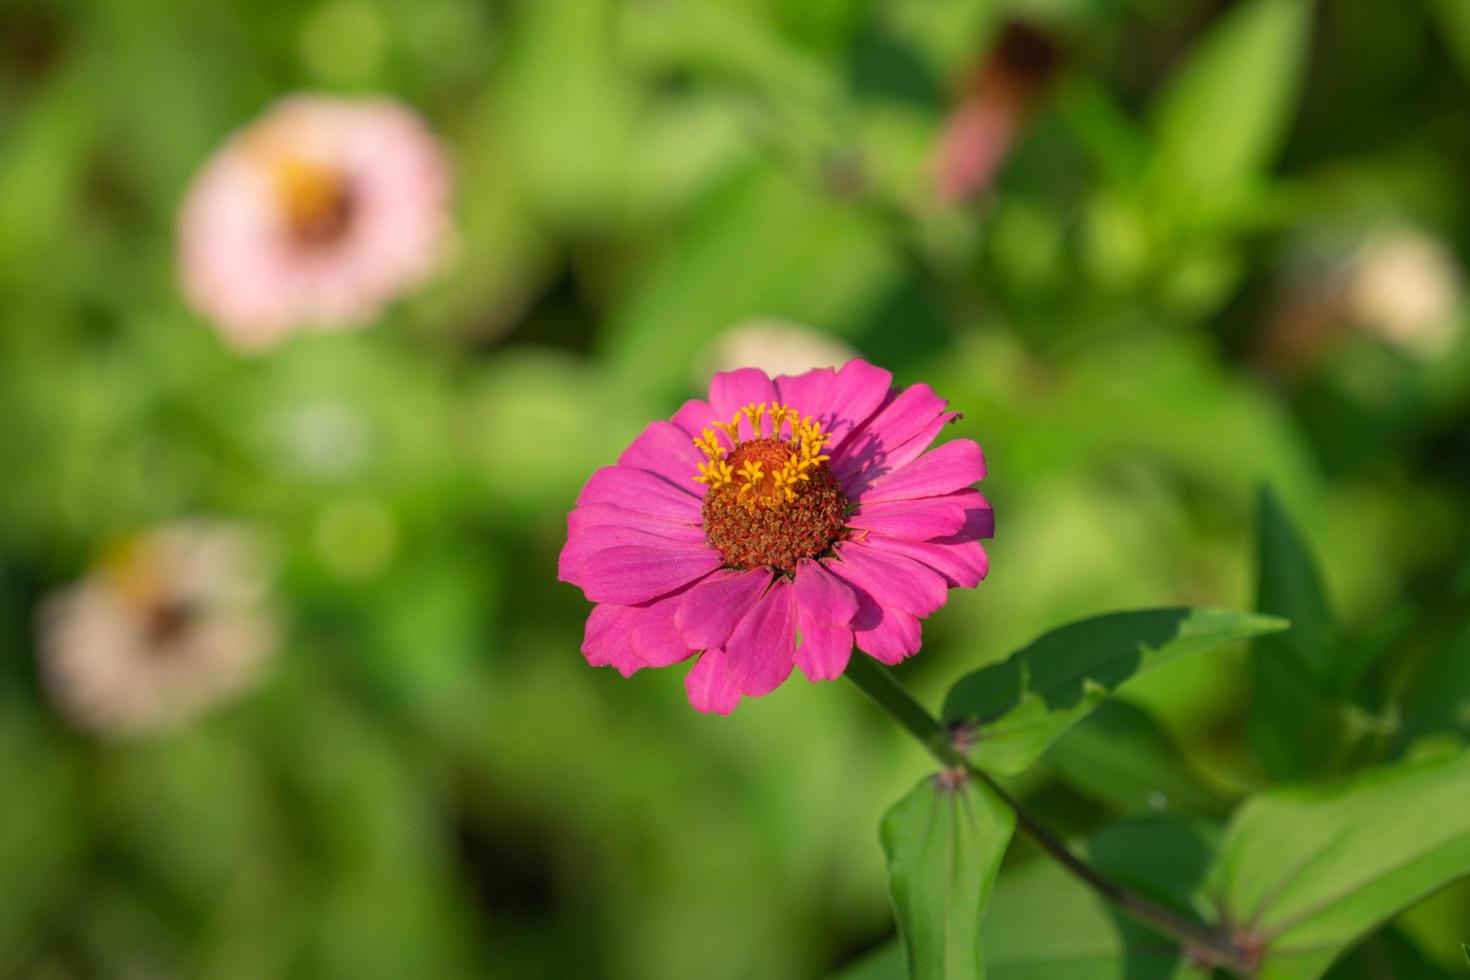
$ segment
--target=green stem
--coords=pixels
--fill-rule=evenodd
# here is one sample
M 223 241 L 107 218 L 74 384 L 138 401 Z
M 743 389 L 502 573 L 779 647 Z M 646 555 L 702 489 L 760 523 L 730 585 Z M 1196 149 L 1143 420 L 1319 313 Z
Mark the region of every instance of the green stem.
M 941 765 L 949 769 L 962 769 L 991 790 L 1016 813 L 1018 828 L 1031 842 L 1108 901 L 1146 925 L 1244 976 L 1252 971 L 1245 951 L 1223 932 L 1202 925 L 1113 881 L 1081 858 L 1016 799 L 954 746 L 948 730 L 896 681 L 891 672 L 867 656 L 855 655 L 844 673 L 865 694 L 919 741 Z

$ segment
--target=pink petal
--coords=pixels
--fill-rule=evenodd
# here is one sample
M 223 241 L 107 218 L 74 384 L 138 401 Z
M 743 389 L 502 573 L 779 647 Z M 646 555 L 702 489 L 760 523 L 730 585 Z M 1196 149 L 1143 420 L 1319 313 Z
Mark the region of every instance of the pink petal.
M 593 666 L 613 666 L 626 678 L 645 665 L 632 648 L 626 626 L 630 611 L 629 607 L 611 604 L 601 604 L 594 607 L 587 620 L 581 649 L 588 663 Z
M 645 664 L 651 667 L 666 667 L 685 660 L 696 652 L 687 645 L 674 623 L 676 611 L 683 598 L 683 594 L 664 598 L 646 606 L 632 608 L 634 613 L 626 620 L 629 643 L 635 655 Z
M 667 480 L 648 471 L 619 466 L 599 468 L 589 479 L 576 501 L 576 505 L 605 504 L 676 522 L 697 523 L 701 521 L 701 499 L 671 485 Z
M 836 625 L 847 625 L 857 612 L 857 601 L 851 590 L 842 582 L 833 576 L 822 563 L 809 559 L 802 559 L 798 565 L 794 582 L 795 598 L 802 616 L 808 622 Z
M 842 562 L 825 561 L 826 568 L 851 587 L 858 602 L 858 610 L 852 621 L 853 639 L 859 648 L 885 664 L 896 664 L 919 650 L 921 643 L 919 619 L 896 608 L 881 606 L 869 592 L 851 578 L 852 566 Z
M 893 608 L 878 609 L 871 619 L 861 608 L 859 616 L 854 622 L 854 639 L 857 647 L 885 664 L 894 665 L 919 651 L 922 644 L 920 619 Z
M 947 404 L 925 384 L 916 384 L 895 395 L 845 444 L 841 456 L 834 456 L 832 463 L 834 473 L 851 496 L 855 497 L 875 480 L 904 466 L 925 450 L 944 426 L 958 417 L 957 413 L 944 411 Z
M 693 479 L 698 473 L 697 464 L 706 457 L 694 446 L 691 436 L 673 423 L 660 420 L 650 423 L 618 458 L 618 466 L 641 469 L 656 474 L 678 489 L 702 499 L 704 487 Z
M 969 540 L 948 544 L 934 541 L 922 542 L 884 538 L 877 535 L 864 539 L 864 544 L 875 550 L 916 560 L 942 574 L 951 587 L 974 588 L 988 573 L 988 557 L 979 540 Z
M 953 495 L 962 498 L 966 501 L 966 523 L 953 537 L 941 539 L 939 543 L 957 543 L 982 538 L 990 538 L 994 536 L 995 523 L 993 510 L 987 499 L 978 490 L 965 490 Z
M 687 401 L 676 411 L 671 420 L 672 424 L 686 432 L 692 438 L 701 435 L 704 428 L 708 427 L 718 418 L 718 414 L 706 401 L 696 399 Z M 721 421 L 728 421 L 727 417 Z
M 790 582 L 778 579 L 738 624 L 725 647 L 727 672 L 743 695 L 756 696 L 767 694 L 784 682 L 793 668 L 796 644 L 795 629 L 795 609 Z
M 854 643 L 854 632 L 850 627 L 821 624 L 800 625 L 801 640 L 795 659 L 796 665 L 809 680 L 814 682 L 834 679 L 842 674 L 849 662 Z
M 700 521 L 683 521 L 677 522 L 607 504 L 588 504 L 575 508 L 568 516 L 568 534 L 580 533 L 593 528 L 607 526 L 636 528 L 658 536 L 684 541 L 704 541 L 704 532 Z
M 735 708 L 741 698 L 740 691 L 728 675 L 724 650 L 707 650 L 685 676 L 686 692 L 691 705 L 700 712 L 727 715 Z
M 796 664 L 811 681 L 832 679 L 840 675 L 847 665 L 853 644 L 853 632 L 848 624 L 857 613 L 858 603 L 851 589 L 833 576 L 818 562 L 804 559 L 798 566 L 794 583 L 800 644 L 796 654 Z
M 748 610 L 764 592 L 772 577 L 769 569 L 757 568 L 745 572 L 727 571 L 712 576 L 689 590 L 683 597 L 674 621 L 688 645 L 695 649 L 722 648 Z
M 716 417 L 723 421 L 729 421 L 737 411 L 751 403 L 768 405 L 776 401 L 776 388 L 766 374 L 758 368 L 748 367 L 733 371 L 716 373 L 711 382 L 709 402 L 715 410 Z M 741 421 L 742 438 L 751 438 L 755 435 L 748 421 Z
M 882 501 L 934 496 L 966 488 L 985 477 L 985 465 L 980 446 L 972 440 L 958 439 L 940 446 L 920 456 L 912 462 L 875 482 L 862 494 L 857 502 L 865 504 Z
M 610 602 L 626 605 L 637 605 L 668 594 L 718 568 L 723 561 L 718 553 L 704 546 L 688 546 L 669 543 L 670 547 L 652 547 L 644 545 L 621 545 L 597 552 L 580 569 L 581 586 L 587 598 L 595 602 Z
M 914 500 L 903 500 L 887 503 L 865 504 L 852 513 L 847 520 L 848 526 L 867 530 L 876 535 L 913 540 L 926 540 L 956 533 L 964 527 L 967 513 L 962 503 L 948 496 Z
M 823 422 L 824 426 L 834 437 L 827 450 L 835 459 L 844 440 L 849 435 L 882 405 L 891 388 L 892 373 L 856 358 L 842 367 L 825 393 L 821 404 L 814 410 L 792 405 L 805 413 L 810 412 Z
M 615 547 L 634 546 L 678 552 L 709 550 L 702 540 L 687 538 L 681 539 L 668 537 L 638 528 L 612 525 L 602 525 L 571 533 L 559 556 L 558 567 L 559 580 L 583 586 L 582 573 L 590 559 L 597 554 Z
M 849 583 L 857 585 L 883 606 L 896 608 L 915 616 L 926 616 L 943 605 L 947 597 L 948 586 L 941 575 L 910 558 L 876 551 L 861 542 L 847 541 L 836 546 L 837 561 L 829 563 L 828 568 Z
M 817 368 L 796 376 L 782 376 L 775 379 L 779 400 L 801 414 L 817 417 L 818 410 L 826 404 L 825 397 L 836 377 L 836 371 L 832 368 Z

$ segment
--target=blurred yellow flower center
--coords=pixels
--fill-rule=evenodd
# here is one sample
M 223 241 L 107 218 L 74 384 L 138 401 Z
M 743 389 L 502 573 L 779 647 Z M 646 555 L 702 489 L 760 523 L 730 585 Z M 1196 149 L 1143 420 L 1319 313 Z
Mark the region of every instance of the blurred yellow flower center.
M 730 422 L 715 422 L 693 441 L 705 456 L 693 479 L 708 486 L 702 511 L 707 540 L 732 567 L 749 568 L 764 565 L 793 572 L 799 559 L 820 555 L 842 534 L 848 500 L 827 465 L 830 456 L 823 452 L 832 439 L 815 419 L 804 417 L 785 404 L 752 403 L 736 412 Z M 749 422 L 752 437 L 742 441 L 740 427 L 742 419 Z M 730 448 L 723 446 L 716 428 L 727 436 Z
M 137 539 L 129 538 L 116 543 L 103 554 L 97 569 L 99 575 L 117 598 L 141 620 L 148 635 L 157 644 L 166 644 L 184 630 L 192 620 L 192 608 L 174 594 L 158 555 Z
M 277 199 L 292 238 L 301 244 L 316 245 L 330 243 L 342 235 L 351 216 L 352 202 L 348 180 L 339 169 L 294 157 L 286 156 L 275 163 L 273 174 Z

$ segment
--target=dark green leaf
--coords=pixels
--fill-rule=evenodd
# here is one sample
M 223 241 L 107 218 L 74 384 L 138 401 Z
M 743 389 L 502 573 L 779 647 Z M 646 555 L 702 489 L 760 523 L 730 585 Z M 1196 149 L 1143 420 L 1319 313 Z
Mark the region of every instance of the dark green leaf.
M 962 980 L 985 976 L 980 939 L 980 925 L 993 884 L 1015 826 L 1015 813 L 990 790 L 971 779 L 930 776 L 885 815 L 880 832 L 888 860 L 891 894 L 911 976 L 915 980 Z
M 1327 980 L 1378 980 L 1401 977 L 1416 980 L 1461 980 L 1463 973 L 1449 971 L 1443 966 L 1429 960 L 1424 953 L 1396 929 L 1386 928 L 1362 943 L 1334 965 L 1327 974 Z
M 1300 980 L 1319 976 L 1342 951 L 1379 924 L 1438 889 L 1470 873 L 1470 753 L 1462 752 L 1402 764 L 1353 777 L 1333 786 L 1280 790 L 1252 799 L 1238 813 L 1228 829 L 1211 880 L 1211 894 L 1221 904 L 1221 917 L 1265 947 L 1261 977 Z
M 1343 715 L 1337 695 L 1348 681 L 1334 674 L 1343 652 L 1339 636 L 1312 552 L 1272 493 L 1263 487 L 1259 493 L 1257 610 L 1287 618 L 1293 624 L 1288 632 L 1258 638 L 1252 644 L 1253 694 L 1247 724 L 1247 740 L 1269 774 L 1281 778 L 1297 778 L 1330 772 L 1341 754 Z
M 1005 775 L 1021 772 L 1043 753 L 1053 741 L 1131 678 L 1176 658 L 1232 642 L 1284 629 L 1288 623 L 1278 618 L 1232 611 L 1180 607 L 1109 614 L 1073 623 L 1045 634 L 1006 660 L 966 675 L 951 689 L 943 708 L 947 723 L 975 725 L 970 757 L 990 771 Z

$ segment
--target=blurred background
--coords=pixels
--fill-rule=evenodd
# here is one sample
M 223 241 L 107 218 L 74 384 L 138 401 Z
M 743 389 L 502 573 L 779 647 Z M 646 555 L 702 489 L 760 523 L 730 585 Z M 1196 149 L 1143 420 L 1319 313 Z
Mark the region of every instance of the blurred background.
M 0 0 L 0 831 L 0 976 L 811 978 L 839 969 L 892 934 L 876 820 L 925 770 L 925 759 L 847 685 L 793 682 L 722 720 L 689 709 L 678 669 L 620 676 L 586 666 L 578 650 L 588 603 L 554 575 L 567 512 L 586 477 L 725 366 L 808 367 L 858 353 L 946 396 L 987 452 L 997 525 L 990 577 L 925 623 L 926 648 L 900 675 L 933 702 L 952 680 L 1071 617 L 1132 605 L 1252 605 L 1256 488 L 1268 482 L 1313 548 L 1345 629 L 1366 641 L 1456 599 L 1470 512 L 1470 352 L 1463 295 L 1470 185 L 1470 7 L 1456 0 L 622 0 L 34 1 Z M 228 135 L 295 91 L 389 95 L 423 115 L 452 158 L 454 243 L 436 274 L 356 332 L 301 332 L 264 351 L 240 352 L 183 299 L 174 227 L 189 182 Z M 110 731 L 57 695 L 55 599 L 80 582 L 138 584 L 125 556 L 182 520 L 247 526 L 270 555 L 270 651 L 248 681 L 165 724 Z M 1209 812 L 1266 778 L 1242 732 L 1251 676 L 1243 652 L 1179 661 L 1129 691 L 1189 757 L 1198 792 L 1128 797 L 1062 744 L 1016 788 L 1064 832 L 1081 834 L 1139 808 Z M 1397 927 L 1450 969 L 1470 931 L 1470 890 L 1460 886 L 1409 912 Z M 1363 724 L 1470 730 L 1470 680 L 1451 663 L 1427 717 L 1364 710 Z

